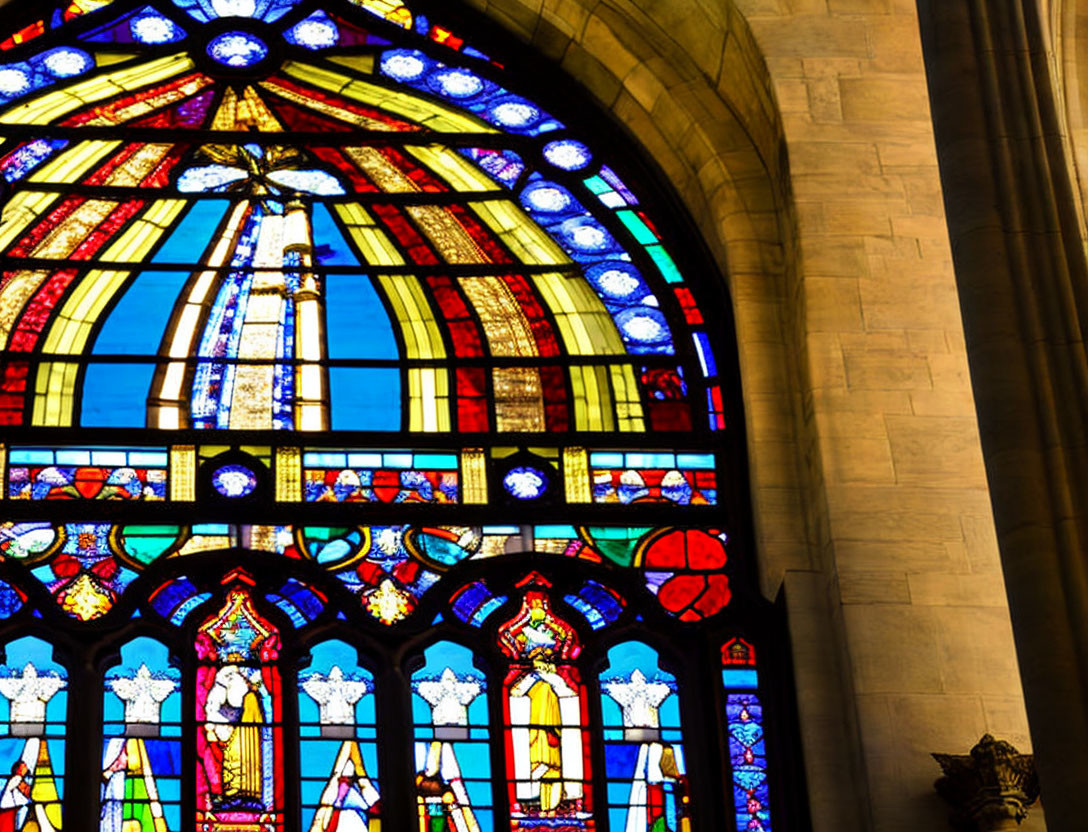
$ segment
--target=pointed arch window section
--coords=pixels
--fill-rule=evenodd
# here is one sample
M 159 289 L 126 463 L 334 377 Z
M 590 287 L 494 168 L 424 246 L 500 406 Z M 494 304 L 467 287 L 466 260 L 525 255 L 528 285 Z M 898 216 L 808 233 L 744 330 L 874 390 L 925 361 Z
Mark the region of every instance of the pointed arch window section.
M 160 641 L 139 636 L 122 646 L 120 664 L 105 675 L 100 832 L 174 832 L 181 829 L 181 777 L 182 769 L 181 674 L 171 663 L 168 650 Z
M 4 647 L 5 662 L 0 668 L 0 724 L 5 729 L 0 739 L 0 772 L 5 778 L 0 797 L 0 828 L 15 830 L 35 828 L 41 832 L 58 832 L 62 826 L 62 806 L 65 778 L 66 720 L 68 675 L 66 669 L 54 659 L 52 646 L 42 639 L 29 636 L 6 643 Z
M 310 665 L 299 674 L 299 749 L 301 768 L 302 829 L 311 832 L 335 832 L 346 828 L 360 832 L 379 832 L 381 825 L 381 806 L 378 777 L 377 734 L 373 675 L 359 664 L 356 650 L 341 640 L 323 641 L 310 650 Z
M 493 832 L 494 812 L 492 806 L 486 678 L 475 665 L 472 651 L 454 642 L 440 641 L 424 650 L 424 664 L 411 675 L 417 801 L 420 829 L 453 829 L 468 832 Z

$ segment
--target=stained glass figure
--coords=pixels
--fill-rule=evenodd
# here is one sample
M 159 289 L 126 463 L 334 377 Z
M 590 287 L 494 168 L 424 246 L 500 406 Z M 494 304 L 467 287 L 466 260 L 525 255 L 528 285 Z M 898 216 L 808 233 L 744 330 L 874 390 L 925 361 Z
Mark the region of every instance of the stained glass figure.
M 373 676 L 359 665 L 356 650 L 343 642 L 331 640 L 312 647 L 310 666 L 299 673 L 299 689 L 302 829 L 311 832 L 379 832 L 381 825 L 381 805 L 377 774 L 377 739 Z
M 121 648 L 121 664 L 107 673 L 105 678 L 101 808 L 100 832 L 176 832 L 182 827 L 180 810 L 182 762 L 181 753 L 181 675 L 171 664 L 167 647 L 152 639 L 140 636 Z
M 606 777 L 608 782 L 610 829 L 626 832 L 689 832 L 691 825 L 688 789 L 675 678 L 660 668 L 656 652 L 644 644 L 632 641 L 619 644 L 608 651 L 608 667 L 601 673 L 602 709 Z
M 231 588 L 219 612 L 205 621 L 197 631 L 196 652 L 199 663 L 196 672 L 196 776 L 197 828 L 203 832 L 269 832 L 281 826 L 283 806 L 283 756 L 281 682 L 277 662 L 280 646 L 278 630 L 257 612 L 249 592 L 243 588 Z
M 46 642 L 34 637 L 25 637 L 7 643 L 4 649 L 5 663 L 0 668 L 0 723 L 3 727 L 3 735 L 0 739 L 0 777 L 4 778 L 0 792 L 0 830 L 7 832 L 59 832 L 62 825 L 61 801 L 63 796 L 65 776 L 65 725 L 68 683 L 66 669 L 53 660 L 53 647 Z
M 546 827 L 565 830 L 589 830 L 594 828 L 590 795 L 589 736 L 584 727 L 589 724 L 585 692 L 575 661 L 582 650 L 575 630 L 553 612 L 545 579 L 530 575 L 519 612 L 498 629 L 499 646 L 510 662 L 503 686 L 507 775 L 512 830 Z
M 491 793 L 486 678 L 474 665 L 472 651 L 449 641 L 440 641 L 424 651 L 425 664 L 412 675 L 417 800 L 420 829 L 429 832 L 492 832 L 494 825 Z

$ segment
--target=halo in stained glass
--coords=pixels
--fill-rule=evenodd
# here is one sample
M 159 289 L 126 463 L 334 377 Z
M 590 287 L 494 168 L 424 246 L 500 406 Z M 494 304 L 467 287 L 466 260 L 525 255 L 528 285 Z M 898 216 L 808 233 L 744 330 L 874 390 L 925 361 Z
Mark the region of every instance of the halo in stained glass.
M 258 483 L 256 475 L 251 469 L 239 464 L 230 464 L 219 467 L 212 475 L 211 482 L 218 493 L 227 498 L 240 498 L 248 496 L 256 490 Z
M 548 488 L 549 478 L 541 469 L 529 466 L 518 466 L 508 471 L 503 478 L 503 488 L 513 497 L 520 500 L 536 500 L 545 494 Z
M 257 36 L 247 32 L 239 31 L 230 31 L 222 34 L 213 39 L 207 46 L 207 54 L 214 60 L 226 66 L 234 68 L 244 68 L 253 66 L 261 62 L 269 54 L 268 46 Z
M 553 165 L 564 170 L 570 171 L 584 169 L 592 160 L 592 155 L 588 147 L 582 142 L 571 139 L 553 141 L 545 145 L 543 152 L 545 159 Z

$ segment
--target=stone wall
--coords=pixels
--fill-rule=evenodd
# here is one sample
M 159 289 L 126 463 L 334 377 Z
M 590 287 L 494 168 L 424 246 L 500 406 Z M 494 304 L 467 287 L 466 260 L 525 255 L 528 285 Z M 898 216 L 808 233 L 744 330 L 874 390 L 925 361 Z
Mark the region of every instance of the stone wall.
M 737 4 L 693 0 L 471 0 L 476 6 L 562 66 L 643 144 L 676 189 L 726 272 L 734 306 L 746 411 L 753 505 L 764 592 L 771 597 L 784 590 L 793 640 L 805 765 L 814 830 L 909 830 L 945 828 L 945 812 L 931 787 L 937 773 L 929 751 L 966 752 L 985 730 L 1028 750 L 1030 746 L 975 417 L 939 180 L 914 0 L 738 0 Z M 1044 828 L 1038 808 L 1026 828 Z

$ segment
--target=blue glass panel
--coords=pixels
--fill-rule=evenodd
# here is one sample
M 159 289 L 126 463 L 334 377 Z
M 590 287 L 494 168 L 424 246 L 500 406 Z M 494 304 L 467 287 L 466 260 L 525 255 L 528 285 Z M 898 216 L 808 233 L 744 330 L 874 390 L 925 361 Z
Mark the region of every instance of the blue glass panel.
M 382 430 L 395 431 L 401 429 L 401 385 L 399 373 L 396 369 L 331 367 L 329 371 L 330 383 L 331 420 L 333 430 Z
M 398 359 L 397 343 L 389 317 L 369 278 L 361 275 L 329 275 L 326 279 L 326 311 L 329 357 L 335 359 Z
M 723 685 L 728 689 L 749 689 L 753 690 L 758 688 L 758 672 L 754 669 L 723 669 L 722 673 Z
M 98 355 L 129 355 L 157 353 L 175 303 L 190 274 L 181 272 L 143 272 L 131 283 L 107 318 L 95 342 L 92 352 Z
M 193 261 L 195 240 L 202 250 L 212 241 L 216 231 L 230 205 L 230 201 L 217 199 L 194 201 L 192 206 L 161 248 L 152 258 L 153 263 L 186 263 Z
M 285 32 L 284 37 L 289 42 L 311 50 L 319 50 L 337 44 L 340 36 L 339 31 L 334 21 L 322 10 L 318 10 Z
M 312 208 L 311 219 L 313 236 L 316 246 L 315 254 L 318 263 L 327 266 L 357 266 L 358 261 L 326 206 L 321 203 L 315 203 Z
M 90 364 L 87 368 L 83 386 L 80 422 L 84 427 L 144 427 L 146 422 L 147 397 L 155 367 L 150 364 Z

